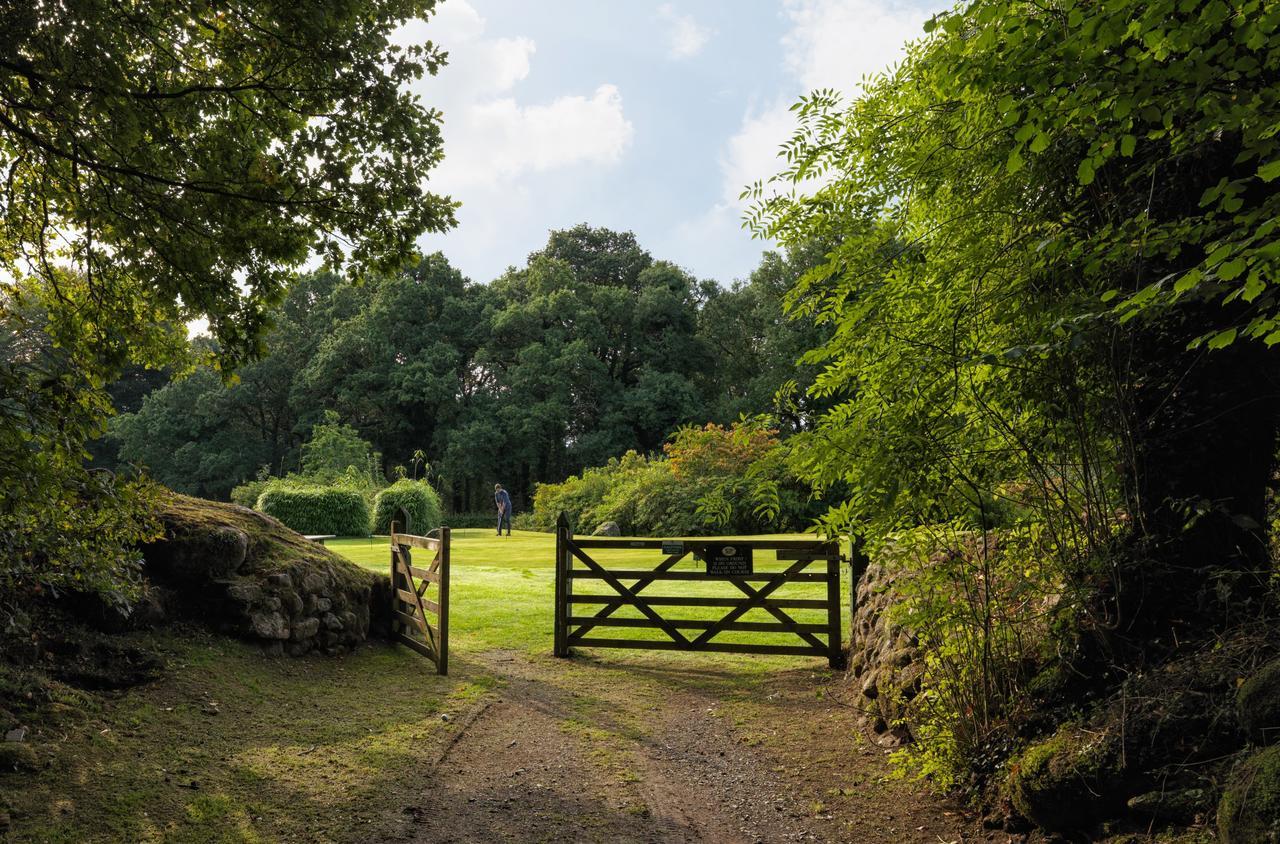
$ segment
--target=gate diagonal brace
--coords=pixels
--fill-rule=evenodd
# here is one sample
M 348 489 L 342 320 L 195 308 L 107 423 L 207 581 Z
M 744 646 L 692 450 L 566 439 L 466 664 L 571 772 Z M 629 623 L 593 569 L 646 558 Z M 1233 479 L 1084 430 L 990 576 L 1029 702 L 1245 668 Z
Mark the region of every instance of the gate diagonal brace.
M 621 597 L 654 622 L 676 642 L 686 647 L 690 645 L 689 640 L 670 624 L 670 622 L 641 601 L 636 595 L 611 573 L 576 547 L 572 547 L 572 553 L 592 570 L 598 574 L 604 581 L 618 592 Z
M 767 604 L 762 607 L 781 623 L 786 626 L 788 630 L 815 647 L 826 651 L 828 646 L 810 632 L 798 629 L 798 622 L 780 608 Z M 738 588 L 745 592 L 750 597 L 754 597 L 758 592 L 748 584 L 742 581 L 733 581 Z
M 620 599 L 606 604 L 591 617 L 595 619 L 606 619 L 627 602 Z M 681 561 L 689 552 L 669 556 L 661 563 L 654 568 L 652 572 L 659 573 L 668 571 Z M 571 639 L 581 638 L 598 625 L 590 623 L 584 623 L 569 634 Z M 639 579 L 631 588 L 632 594 L 637 594 L 657 581 L 651 578 Z
M 755 590 L 744 582 L 730 579 L 749 597 L 744 602 L 728 612 L 714 625 L 695 639 L 692 643 L 695 647 L 706 643 L 723 631 L 722 625 L 735 621 L 751 609 L 763 606 L 767 597 L 783 585 L 791 575 L 798 573 L 808 566 L 813 560 L 800 560 L 790 566 L 776 578 L 767 583 L 758 590 Z M 826 647 L 814 638 L 812 643 L 820 647 Z M 811 634 L 801 634 L 806 638 L 813 638 Z M 796 623 L 788 617 L 792 624 Z

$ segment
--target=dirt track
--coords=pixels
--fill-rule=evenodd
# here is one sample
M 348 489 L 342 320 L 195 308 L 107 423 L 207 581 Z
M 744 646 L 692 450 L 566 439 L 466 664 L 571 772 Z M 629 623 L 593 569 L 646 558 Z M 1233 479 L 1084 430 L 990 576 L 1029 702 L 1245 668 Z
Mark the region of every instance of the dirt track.
M 476 666 L 501 678 L 500 689 L 467 713 L 459 713 L 445 743 L 440 746 L 429 789 L 421 804 L 405 807 L 407 840 L 429 844 L 511 841 L 636 842 L 945 842 L 975 840 L 1006 841 L 1007 835 L 969 837 L 974 822 L 907 783 L 886 780 L 885 752 L 856 737 L 851 710 L 839 699 L 841 684 L 824 671 L 802 670 L 763 675 L 747 682 L 727 669 L 699 670 L 695 662 L 651 661 L 637 654 L 597 659 L 580 656 L 568 661 L 489 651 Z

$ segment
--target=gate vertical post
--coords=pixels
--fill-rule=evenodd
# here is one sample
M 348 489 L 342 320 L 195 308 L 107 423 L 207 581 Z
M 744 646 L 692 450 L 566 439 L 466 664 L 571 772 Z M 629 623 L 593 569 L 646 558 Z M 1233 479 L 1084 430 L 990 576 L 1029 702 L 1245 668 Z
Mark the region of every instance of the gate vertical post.
M 567 642 L 568 574 L 566 563 L 569 559 L 569 526 L 566 514 L 562 511 L 557 519 L 556 534 L 555 587 L 554 655 L 558 657 L 569 657 L 569 650 Z
M 828 636 L 828 652 L 829 664 L 832 669 L 840 669 L 844 667 L 845 658 L 842 644 L 841 621 L 841 608 L 839 582 L 839 547 L 837 542 L 832 548 L 832 554 L 826 559 L 827 569 Z
M 399 575 L 397 549 L 395 541 L 395 536 L 397 532 L 397 523 L 393 520 L 390 525 L 391 535 L 389 539 L 390 557 L 390 582 L 389 599 L 390 605 L 388 614 L 389 622 L 389 632 L 393 642 L 398 631 L 398 620 L 395 613 L 399 609 L 396 591 L 399 587 L 398 579 Z
M 448 662 L 449 624 L 449 605 L 451 529 L 442 525 L 440 533 L 441 546 L 440 550 L 439 617 L 439 633 L 437 669 L 439 675 L 447 675 Z

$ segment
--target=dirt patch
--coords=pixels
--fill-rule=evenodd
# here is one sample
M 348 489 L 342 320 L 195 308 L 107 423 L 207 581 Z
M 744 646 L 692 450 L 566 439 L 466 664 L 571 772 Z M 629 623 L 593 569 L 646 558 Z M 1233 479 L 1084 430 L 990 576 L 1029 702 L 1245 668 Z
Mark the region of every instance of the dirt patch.
M 609 842 L 876 842 L 988 840 L 963 833 L 974 828 L 972 821 L 907 783 L 888 779 L 883 751 L 856 742 L 853 714 L 825 694 L 839 684 L 824 672 L 792 672 L 761 684 L 743 683 L 729 671 L 699 671 L 679 662 L 533 658 L 507 651 L 481 655 L 483 667 L 499 679 L 501 690 L 482 713 L 455 733 L 420 801 L 403 809 L 415 828 L 407 837 L 418 844 L 460 844 L 494 840 Z

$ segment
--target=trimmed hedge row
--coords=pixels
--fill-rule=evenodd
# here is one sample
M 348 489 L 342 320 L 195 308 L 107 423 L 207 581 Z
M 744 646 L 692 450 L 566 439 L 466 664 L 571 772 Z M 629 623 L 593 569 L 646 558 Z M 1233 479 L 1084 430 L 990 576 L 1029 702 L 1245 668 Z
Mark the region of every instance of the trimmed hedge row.
M 392 520 L 403 521 L 398 512 L 402 507 L 408 512 L 410 521 L 407 532 L 423 535 L 441 525 L 441 503 L 438 493 L 425 481 L 402 479 L 377 494 L 374 505 L 373 533 L 381 535 L 389 534 Z M 401 530 L 406 531 L 406 527 L 402 523 Z
M 279 520 L 285 525 L 302 534 L 334 534 L 340 536 L 368 536 L 370 517 L 368 503 L 359 491 L 334 487 L 308 486 L 274 487 L 262 492 L 254 508 Z

